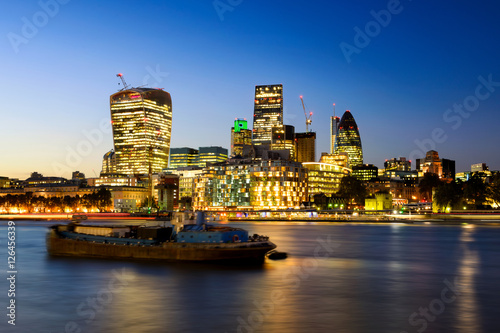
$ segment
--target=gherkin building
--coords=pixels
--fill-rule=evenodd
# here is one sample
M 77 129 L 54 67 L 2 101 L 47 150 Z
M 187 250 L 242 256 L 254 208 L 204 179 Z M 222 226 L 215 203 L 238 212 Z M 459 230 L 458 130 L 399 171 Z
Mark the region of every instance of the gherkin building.
M 335 146 L 335 154 L 343 153 L 347 153 L 349 160 L 349 166 L 351 167 L 361 165 L 363 164 L 363 156 L 361 140 L 358 127 L 350 111 L 348 109 L 343 115 L 339 124 Z

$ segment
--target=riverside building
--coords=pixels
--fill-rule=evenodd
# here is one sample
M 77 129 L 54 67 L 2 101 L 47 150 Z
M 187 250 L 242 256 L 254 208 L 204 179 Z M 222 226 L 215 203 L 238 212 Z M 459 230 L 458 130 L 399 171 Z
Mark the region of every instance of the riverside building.
M 250 209 L 284 209 L 300 207 L 301 203 L 307 201 L 308 196 L 307 179 L 307 171 L 300 163 L 284 160 L 272 160 L 252 161 L 248 160 L 237 163 L 212 165 L 204 169 L 203 175 L 195 179 L 195 194 L 193 205 L 195 209 L 208 210 L 220 210 L 229 208 Z

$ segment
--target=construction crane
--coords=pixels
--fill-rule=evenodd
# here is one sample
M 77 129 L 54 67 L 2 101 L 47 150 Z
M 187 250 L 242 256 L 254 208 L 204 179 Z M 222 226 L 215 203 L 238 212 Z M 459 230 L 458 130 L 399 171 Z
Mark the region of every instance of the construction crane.
M 121 90 L 125 90 L 128 89 L 129 86 L 128 86 L 123 77 L 123 74 L 121 73 L 115 75 L 120 78 L 122 82 L 123 86 L 123 89 Z
M 307 113 L 303 99 L 303 96 L 300 96 L 300 97 L 302 104 L 306 120 L 306 133 L 310 132 L 309 131 L 309 125 L 313 124 L 312 123 L 312 118 L 311 120 L 313 113 L 311 112 Z

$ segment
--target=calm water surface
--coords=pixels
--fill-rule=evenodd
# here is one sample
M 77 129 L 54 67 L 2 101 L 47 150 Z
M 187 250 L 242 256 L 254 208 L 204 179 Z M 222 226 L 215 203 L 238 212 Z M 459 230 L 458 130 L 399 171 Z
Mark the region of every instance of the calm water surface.
M 230 266 L 207 264 L 163 264 L 159 263 L 47 257 L 45 246 L 46 228 L 52 222 L 16 222 L 17 240 L 16 327 L 7 324 L 8 285 L 5 277 L 0 284 L 3 311 L 0 332 L 396 332 L 500 332 L 500 228 L 492 227 L 380 225 L 261 223 L 231 224 L 259 234 L 266 234 L 278 245 L 278 249 L 289 253 L 289 259 L 278 261 L 267 260 L 262 266 Z M 6 221 L 0 222 L 1 270 L 7 276 Z

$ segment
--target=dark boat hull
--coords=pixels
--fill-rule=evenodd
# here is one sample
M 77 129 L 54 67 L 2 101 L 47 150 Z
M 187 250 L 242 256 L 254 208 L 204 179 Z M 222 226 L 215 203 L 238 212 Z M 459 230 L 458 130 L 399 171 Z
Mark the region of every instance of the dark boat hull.
M 60 256 L 95 257 L 104 258 L 133 259 L 172 261 L 254 261 L 256 262 L 263 261 L 267 252 L 277 247 L 271 242 L 223 243 L 218 244 L 210 243 L 183 243 L 169 242 L 158 245 L 147 246 L 139 245 L 124 245 L 108 243 L 101 243 L 60 237 L 56 232 L 50 232 L 47 237 L 47 250 L 50 255 Z

